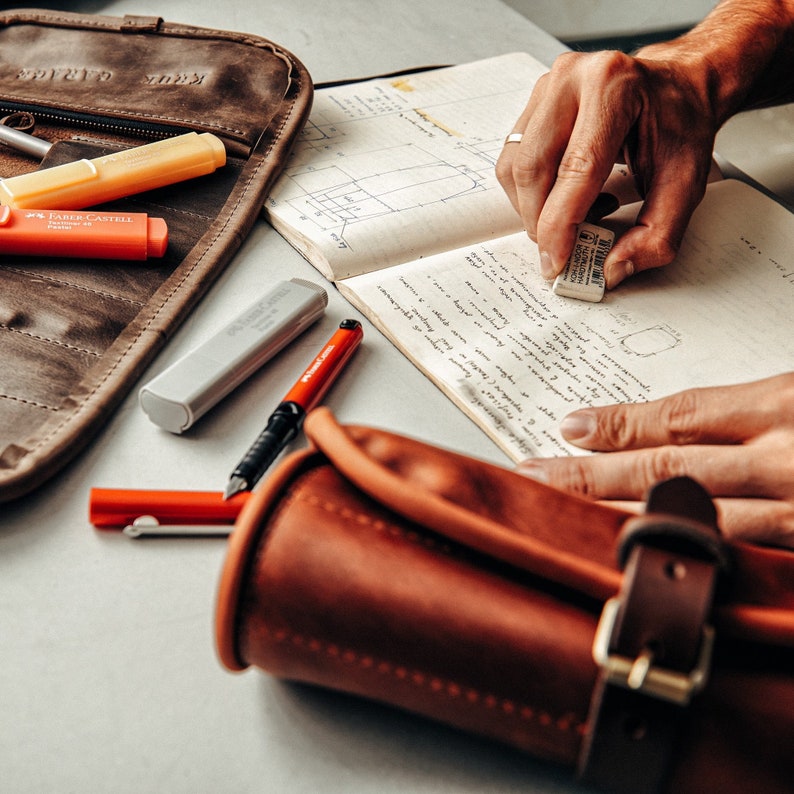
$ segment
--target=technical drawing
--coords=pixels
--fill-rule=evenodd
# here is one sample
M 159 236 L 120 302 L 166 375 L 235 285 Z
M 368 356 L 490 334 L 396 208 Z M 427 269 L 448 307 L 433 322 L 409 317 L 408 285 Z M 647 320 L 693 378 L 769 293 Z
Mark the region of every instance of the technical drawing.
M 300 193 L 283 200 L 324 231 L 339 230 L 350 224 L 422 207 L 439 202 L 449 202 L 468 194 L 493 187 L 493 169 L 498 150 L 498 142 L 487 141 L 480 144 L 462 143 L 454 146 L 454 153 L 460 157 L 456 162 L 446 162 L 413 144 L 368 154 L 370 158 L 382 156 L 381 171 L 357 177 L 355 158 L 342 158 L 327 165 L 316 163 L 312 167 L 295 166 L 288 171 L 288 176 Z M 312 140 L 322 140 L 321 128 L 314 128 Z M 367 164 L 372 168 L 372 158 Z

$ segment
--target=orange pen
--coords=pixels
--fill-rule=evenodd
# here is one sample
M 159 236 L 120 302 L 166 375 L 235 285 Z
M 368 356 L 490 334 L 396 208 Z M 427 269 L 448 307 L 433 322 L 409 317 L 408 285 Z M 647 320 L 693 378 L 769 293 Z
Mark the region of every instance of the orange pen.
M 233 471 L 225 490 L 225 498 L 251 489 L 283 449 L 297 434 L 307 413 L 316 406 L 331 386 L 359 345 L 363 336 L 361 324 L 356 320 L 349 319 L 343 321 L 319 354 L 304 372 L 269 418 L 265 428 Z
M 129 260 L 144 260 L 150 257 L 162 257 L 165 253 L 168 241 L 168 227 L 163 219 L 149 217 L 143 213 L 82 212 L 40 209 L 15 210 L 7 206 L 0 206 L 0 254 L 32 255 Z
M 103 488 L 91 488 L 89 500 L 89 519 L 92 525 L 101 529 L 122 528 L 134 525 L 137 519 L 151 517 L 160 525 L 182 524 L 187 525 L 232 525 L 250 494 L 242 493 L 232 499 L 225 499 L 223 493 L 204 491 L 143 490 Z

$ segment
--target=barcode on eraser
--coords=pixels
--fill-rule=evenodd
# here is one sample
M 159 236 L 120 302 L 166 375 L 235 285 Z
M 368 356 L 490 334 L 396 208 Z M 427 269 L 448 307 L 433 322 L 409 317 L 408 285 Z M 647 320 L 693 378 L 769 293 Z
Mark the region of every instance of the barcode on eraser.
M 614 234 L 609 230 L 592 224 L 582 223 L 577 230 L 577 237 L 571 254 L 565 268 L 555 280 L 552 289 L 555 294 L 594 302 L 600 301 L 603 297 L 605 288 L 604 263 L 614 241 Z

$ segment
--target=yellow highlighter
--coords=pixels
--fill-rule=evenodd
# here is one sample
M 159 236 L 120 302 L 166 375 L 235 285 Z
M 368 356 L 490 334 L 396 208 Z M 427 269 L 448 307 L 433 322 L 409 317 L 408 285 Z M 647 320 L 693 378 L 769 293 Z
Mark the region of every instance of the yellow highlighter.
M 6 179 L 0 180 L 0 203 L 16 209 L 80 209 L 211 173 L 226 163 L 226 152 L 222 141 L 212 134 L 191 132 L 179 136 L 124 150 L 90 160 L 84 159 Z

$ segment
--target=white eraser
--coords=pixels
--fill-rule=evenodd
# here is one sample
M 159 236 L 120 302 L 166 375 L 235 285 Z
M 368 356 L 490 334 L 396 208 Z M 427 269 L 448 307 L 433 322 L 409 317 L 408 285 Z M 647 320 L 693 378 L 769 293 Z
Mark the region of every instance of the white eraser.
M 604 261 L 614 241 L 614 233 L 604 228 L 588 223 L 579 224 L 576 241 L 570 257 L 564 269 L 555 279 L 552 288 L 554 294 L 599 303 L 605 292 Z
M 328 295 L 323 287 L 300 278 L 278 283 L 267 293 L 214 335 L 142 387 L 139 393 L 140 405 L 152 422 L 173 433 L 182 433 L 195 423 L 199 418 L 320 317 L 327 307 Z

